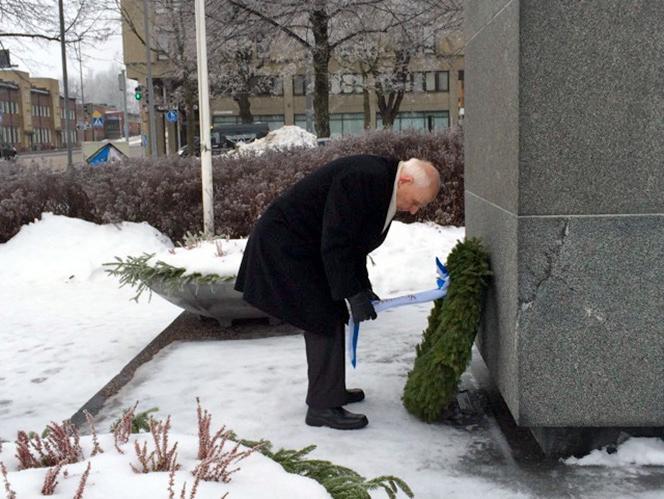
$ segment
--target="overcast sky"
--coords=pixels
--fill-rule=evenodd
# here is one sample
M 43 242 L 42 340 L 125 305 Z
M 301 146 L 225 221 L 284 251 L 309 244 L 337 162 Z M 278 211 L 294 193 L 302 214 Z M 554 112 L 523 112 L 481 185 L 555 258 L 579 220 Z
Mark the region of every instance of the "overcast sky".
M 60 46 L 57 42 L 14 40 L 2 39 L 3 47 L 10 49 L 12 64 L 20 66 L 16 69 L 29 72 L 32 77 L 39 77 L 62 78 L 62 70 Z M 85 77 L 90 71 L 94 73 L 108 68 L 112 63 L 123 64 L 121 29 L 120 23 L 118 19 L 116 32 L 104 43 L 98 43 L 92 46 L 83 46 L 83 71 Z M 79 77 L 79 64 L 74 49 L 68 45 L 67 50 L 68 63 L 67 67 L 70 80 Z

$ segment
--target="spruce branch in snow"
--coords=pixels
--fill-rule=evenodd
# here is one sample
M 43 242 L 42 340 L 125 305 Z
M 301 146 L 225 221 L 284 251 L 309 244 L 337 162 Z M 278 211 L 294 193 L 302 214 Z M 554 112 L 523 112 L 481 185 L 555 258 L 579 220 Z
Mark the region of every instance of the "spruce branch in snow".
M 305 459 L 305 456 L 314 450 L 317 446 L 311 445 L 300 450 L 293 450 L 281 449 L 276 452 L 271 451 L 271 442 L 263 440 L 259 442 L 261 446 L 260 452 L 281 465 L 286 471 L 310 478 L 319 482 L 334 499 L 371 499 L 370 490 L 382 488 L 390 499 L 395 499 L 399 489 L 410 498 L 415 496 L 405 481 L 395 476 L 381 476 L 368 480 L 353 470 L 324 460 Z M 256 445 L 256 442 L 243 440 L 242 443 L 246 446 Z
M 104 452 L 100 446 L 98 440 L 97 434 L 95 429 L 93 416 L 86 410 L 84 412 L 85 417 L 90 429 L 92 435 L 93 443 L 93 449 L 91 455 L 91 457 Z
M 148 264 L 154 255 L 146 253 L 138 257 L 127 256 L 126 260 L 115 256 L 116 261 L 103 264 L 108 274 L 114 276 L 119 277 L 120 287 L 128 285 L 136 288 L 136 295 L 131 299 L 137 302 L 143 292 L 147 291 L 151 294 L 149 283 L 155 280 L 159 280 L 170 289 L 175 290 L 186 284 L 191 283 L 201 285 L 235 280 L 236 276 L 222 276 L 215 274 L 206 274 L 194 273 L 185 275 L 188 269 L 173 266 L 158 260 L 153 266 Z
M 61 469 L 65 463 L 64 461 L 59 463 L 53 468 L 49 469 L 45 476 L 41 491 L 41 495 L 53 495 L 56 487 L 58 483 L 57 478 Z
M 91 467 L 91 463 L 89 462 L 88 461 L 88 465 L 80 480 L 78 488 L 76 493 L 73 499 L 82 499 L 83 497 L 83 493 L 86 486 L 87 481 L 90 471 Z
M 6 468 L 3 462 L 1 460 L 0 463 L 0 470 L 2 474 L 6 493 L 6 498 L 9 499 L 16 499 L 16 493 L 12 490 L 9 482 Z

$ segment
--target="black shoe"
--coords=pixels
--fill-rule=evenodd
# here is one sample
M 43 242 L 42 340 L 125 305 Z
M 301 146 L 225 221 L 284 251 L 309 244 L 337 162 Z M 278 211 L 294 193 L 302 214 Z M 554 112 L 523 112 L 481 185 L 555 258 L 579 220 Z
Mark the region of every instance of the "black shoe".
M 359 429 L 364 427 L 368 424 L 368 420 L 365 415 L 352 413 L 347 411 L 342 407 L 320 409 L 309 407 L 307 413 L 305 420 L 307 425 L 316 427 L 325 426 L 336 429 L 346 430 Z
M 346 404 L 354 403 L 359 402 L 365 399 L 365 395 L 362 389 L 346 389 Z

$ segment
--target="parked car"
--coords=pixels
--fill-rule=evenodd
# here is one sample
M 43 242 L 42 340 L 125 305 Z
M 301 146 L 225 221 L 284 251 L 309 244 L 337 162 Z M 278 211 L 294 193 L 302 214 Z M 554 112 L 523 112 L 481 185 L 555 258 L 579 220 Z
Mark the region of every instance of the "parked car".
M 17 154 L 17 151 L 15 147 L 10 145 L 11 144 L 4 144 L 0 149 L 0 159 L 4 159 L 9 161 L 15 159 Z
M 232 149 L 240 142 L 247 143 L 265 137 L 270 131 L 267 123 L 251 123 L 249 124 L 223 125 L 214 126 L 211 131 L 211 147 L 213 155 L 217 155 Z M 178 150 L 178 155 L 182 157 L 191 156 L 190 148 L 186 145 Z M 194 142 L 194 153 L 197 157 L 200 156 L 200 141 L 199 137 L 195 137 Z

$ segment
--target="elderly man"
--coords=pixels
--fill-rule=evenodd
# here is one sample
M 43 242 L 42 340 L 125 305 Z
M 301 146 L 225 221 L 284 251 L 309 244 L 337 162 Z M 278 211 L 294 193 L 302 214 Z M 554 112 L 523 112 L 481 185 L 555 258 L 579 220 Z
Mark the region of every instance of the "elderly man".
M 326 426 L 338 429 L 359 429 L 369 424 L 366 416 L 345 411 L 343 405 L 364 400 L 364 392 L 359 389 L 347 389 L 345 385 L 345 346 L 344 325 L 349 319 L 346 299 L 355 323 L 377 317 L 371 301 L 379 298 L 373 293 L 366 266 L 366 256 L 384 241 L 396 211 L 415 213 L 434 199 L 440 189 L 440 177 L 435 167 L 429 162 L 414 158 L 404 161 L 369 155 L 357 155 L 338 159 L 318 169 L 295 184 L 271 204 L 257 222 L 247 243 L 234 289 L 242 291 L 245 300 L 259 309 L 304 330 L 308 368 L 307 414 L 304 422 L 312 426 Z

